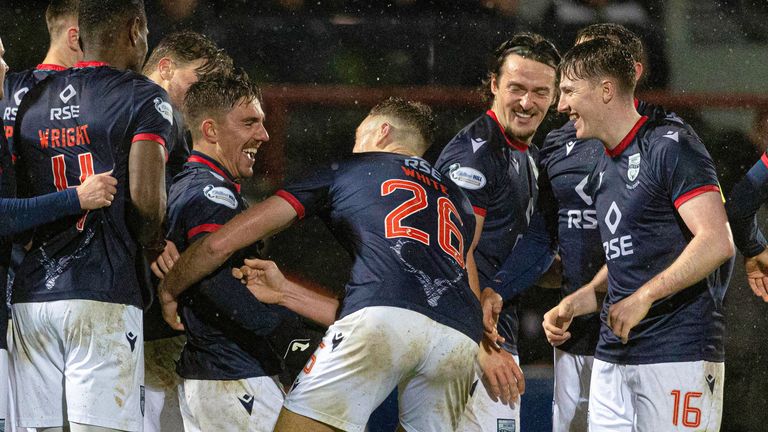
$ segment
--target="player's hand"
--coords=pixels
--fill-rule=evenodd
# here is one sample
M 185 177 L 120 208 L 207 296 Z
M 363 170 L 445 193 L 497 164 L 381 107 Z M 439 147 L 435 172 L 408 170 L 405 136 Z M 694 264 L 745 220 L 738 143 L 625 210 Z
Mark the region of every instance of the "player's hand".
M 750 287 L 756 296 L 761 297 L 764 302 L 768 302 L 768 249 L 758 255 L 750 258 L 745 258 L 744 264 L 748 282 Z
M 272 304 L 279 304 L 283 296 L 282 288 L 287 281 L 284 275 L 273 261 L 254 259 L 246 259 L 243 267 L 232 269 L 232 275 L 246 285 L 249 290 L 257 299 L 263 303 Z
M 563 300 L 556 306 L 547 312 L 544 316 L 542 325 L 548 342 L 553 346 L 558 346 L 562 344 L 571 337 L 571 333 L 567 331 L 573 319 L 573 308 L 569 301 Z
M 496 350 L 488 339 L 484 339 L 480 344 L 478 359 L 482 373 L 482 379 L 487 390 L 492 399 L 496 402 L 500 401 L 507 405 L 518 400 L 519 396 L 523 394 L 525 390 L 525 382 L 523 373 L 512 355 L 504 350 Z
M 157 289 L 157 294 L 161 307 L 164 320 L 167 322 L 169 326 L 175 330 L 183 331 L 184 327 L 178 315 L 178 306 L 177 299 L 168 292 L 165 288 L 165 281 L 161 281 Z
M 636 326 L 647 314 L 652 304 L 652 301 L 641 288 L 637 292 L 610 306 L 608 314 L 608 325 L 612 332 L 621 339 L 623 344 L 628 343 L 629 334 L 630 330 Z
M 117 179 L 111 176 L 112 170 L 107 172 L 90 176 L 85 179 L 82 184 L 76 187 L 81 210 L 93 210 L 105 207 L 110 206 L 117 191 L 116 187 L 117 183 Z
M 151 267 L 152 271 L 159 279 L 163 279 L 164 275 L 168 273 L 176 262 L 180 257 L 179 253 L 174 243 L 168 240 L 166 240 L 165 248 L 161 254 L 152 262 Z
M 496 348 L 500 349 L 500 344 L 505 342 L 505 338 L 504 338 L 498 334 L 497 326 L 500 313 L 501 313 L 503 305 L 503 298 L 491 288 L 487 287 L 482 291 L 480 300 L 481 302 L 483 314 L 483 322 L 485 337 L 489 339 Z

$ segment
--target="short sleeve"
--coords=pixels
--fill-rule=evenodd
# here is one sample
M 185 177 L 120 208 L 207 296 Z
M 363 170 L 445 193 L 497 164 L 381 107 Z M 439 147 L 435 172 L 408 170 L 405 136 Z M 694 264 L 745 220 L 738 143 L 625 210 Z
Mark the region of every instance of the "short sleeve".
M 280 197 L 287 201 L 295 210 L 300 220 L 313 214 L 324 213 L 330 209 L 330 192 L 335 179 L 335 175 L 339 168 L 339 163 L 334 163 L 329 167 L 320 169 L 289 182 L 286 187 L 276 192 L 275 195 Z
M 673 128 L 657 139 L 663 141 L 654 146 L 653 150 L 657 152 L 658 162 L 655 166 L 659 171 L 657 175 L 662 185 L 676 208 L 698 195 L 711 191 L 720 192 L 719 184 L 714 164 L 707 150 L 698 138 L 679 128 Z
M 476 151 L 471 141 L 480 138 L 470 138 L 468 134 L 459 134 L 445 148 L 438 159 L 436 167 L 443 175 L 449 178 L 464 191 L 471 203 L 475 214 L 485 217 L 487 210 L 491 203 L 492 174 L 493 170 L 489 163 L 488 150 L 481 147 Z
M 188 198 L 179 202 L 172 202 L 169 207 L 168 226 L 168 238 L 176 243 L 189 245 L 205 235 L 219 230 L 223 225 L 242 211 L 241 204 L 232 190 L 226 187 L 209 184 L 204 186 L 195 185 L 200 189 L 186 191 Z
M 135 126 L 133 133 L 132 142 L 141 141 L 155 141 L 167 148 L 173 147 L 173 129 L 174 125 L 173 110 L 167 94 L 163 89 L 150 81 L 137 79 L 135 83 Z

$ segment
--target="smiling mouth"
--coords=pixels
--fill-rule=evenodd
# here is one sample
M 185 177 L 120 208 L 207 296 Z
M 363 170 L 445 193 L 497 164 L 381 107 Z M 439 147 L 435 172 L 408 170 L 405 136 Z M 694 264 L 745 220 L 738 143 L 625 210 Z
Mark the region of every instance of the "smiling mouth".
M 531 113 L 518 112 L 514 112 L 515 116 L 522 119 L 529 119 L 533 117 L 533 114 Z
M 250 148 L 244 149 L 242 151 L 251 161 L 255 161 L 255 158 L 258 151 L 258 147 L 254 147 Z

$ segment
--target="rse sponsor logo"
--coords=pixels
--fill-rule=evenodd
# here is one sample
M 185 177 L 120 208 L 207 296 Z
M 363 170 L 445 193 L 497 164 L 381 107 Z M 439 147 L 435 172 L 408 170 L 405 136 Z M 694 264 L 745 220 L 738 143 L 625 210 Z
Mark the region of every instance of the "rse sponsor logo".
M 173 110 L 170 103 L 164 101 L 158 97 L 153 100 L 155 108 L 169 123 L 173 124 Z
M 15 121 L 16 119 L 17 112 L 18 108 L 16 107 L 6 107 L 3 113 L 3 120 L 6 121 Z
M 439 181 L 441 181 L 441 173 L 437 170 L 432 167 L 428 162 L 422 159 L 416 158 L 411 158 L 403 160 L 406 167 L 417 169 L 422 172 L 429 174 Z
M 204 189 L 204 195 L 210 200 L 218 204 L 220 204 L 232 209 L 236 209 L 238 206 L 238 202 L 235 197 L 234 193 L 228 189 L 224 187 L 215 187 L 212 185 L 207 185 Z
M 613 238 L 603 243 L 604 253 L 605 251 L 606 260 L 611 260 L 622 256 L 633 255 L 633 247 L 631 234 L 619 237 Z
M 591 209 L 589 210 L 567 210 L 568 222 L 568 229 L 596 229 L 598 225 L 596 210 Z
M 59 108 L 51 108 L 50 113 L 50 120 L 65 120 L 79 117 L 80 105 L 72 105 Z
M 450 176 L 454 183 L 463 188 L 473 190 L 478 190 L 486 185 L 486 178 L 481 172 L 473 168 L 467 167 L 462 167 L 458 164 L 454 164 L 449 168 Z

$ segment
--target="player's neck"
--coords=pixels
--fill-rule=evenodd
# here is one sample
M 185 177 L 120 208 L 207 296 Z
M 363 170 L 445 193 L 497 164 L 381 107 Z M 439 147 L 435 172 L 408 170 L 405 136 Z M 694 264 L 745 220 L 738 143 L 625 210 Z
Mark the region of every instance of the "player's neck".
M 121 50 L 97 47 L 84 52 L 83 59 L 84 62 L 101 62 L 106 63 L 117 69 L 124 70 L 129 69 L 129 64 L 124 54 L 120 51 Z
M 69 68 L 75 65 L 79 59 L 77 55 L 69 52 L 68 48 L 63 48 L 52 45 L 49 49 L 42 63 L 43 64 L 57 65 Z
M 620 108 L 614 109 L 608 111 L 609 115 L 603 120 L 604 127 L 603 132 L 599 138 L 604 144 L 607 149 L 611 150 L 618 146 L 624 139 L 630 133 L 641 117 L 633 104 L 622 104 Z

